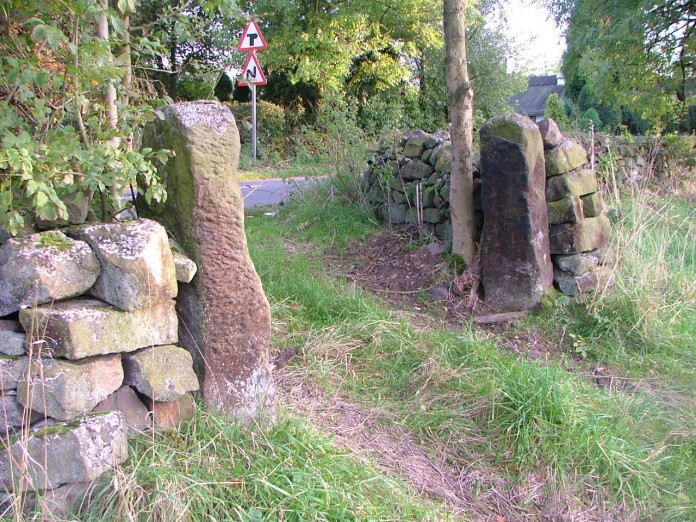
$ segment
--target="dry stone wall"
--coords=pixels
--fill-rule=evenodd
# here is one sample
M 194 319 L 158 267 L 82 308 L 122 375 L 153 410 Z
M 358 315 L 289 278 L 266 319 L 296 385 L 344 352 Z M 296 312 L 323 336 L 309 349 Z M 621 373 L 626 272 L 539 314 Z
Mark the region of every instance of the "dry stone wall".
M 543 143 L 543 160 L 527 151 L 528 145 L 518 147 L 520 153 L 489 154 L 496 162 L 489 161 L 488 169 L 500 173 L 486 177 L 480 154 L 474 160 L 474 204 L 479 233 L 485 228 L 485 215 L 489 222 L 483 247 L 488 256 L 482 260 L 482 271 L 491 273 L 504 271 L 514 278 L 515 273 L 530 280 L 525 283 L 515 280 L 515 284 L 501 276 L 495 279 L 505 283 L 489 285 L 488 295 L 492 295 L 495 307 L 503 309 L 527 308 L 538 302 L 548 279 L 544 253 L 553 261 L 553 284 L 565 294 L 574 295 L 613 283 L 610 267 L 614 257 L 607 247 L 611 227 L 605 211 L 595 171 L 590 168 L 587 152 L 578 140 L 564 137 L 553 120 L 545 119 L 538 123 Z M 451 172 L 451 146 L 447 132 L 433 134 L 417 131 L 411 134 L 384 138 L 371 149 L 372 156 L 364 176 L 368 186 L 368 199 L 381 219 L 393 225 L 418 225 L 423 233 L 451 242 L 449 187 Z M 534 201 L 540 200 L 546 209 L 545 216 L 526 214 L 510 215 L 519 201 L 527 209 L 530 198 Z M 519 184 L 526 178 L 517 175 L 525 166 L 542 167 L 542 174 L 530 184 Z M 506 249 L 510 250 L 510 259 L 522 256 L 521 252 L 536 252 L 519 261 L 517 268 L 500 264 Z M 504 299 L 504 293 L 515 293 L 518 286 L 533 289 L 518 303 Z M 482 198 L 481 186 L 496 178 L 500 182 L 495 190 L 488 188 L 489 197 Z M 500 236 L 518 229 L 529 232 L 525 241 L 520 234 L 506 239 Z M 516 141 L 501 134 L 499 148 Z M 486 247 L 497 242 L 502 248 L 494 253 Z M 491 129 L 490 122 L 482 131 L 482 143 L 487 142 L 483 135 Z M 519 129 L 527 128 L 526 122 L 516 122 Z M 519 239 L 530 248 L 518 246 L 515 238 Z M 538 234 L 532 233 L 532 226 L 538 228 Z M 532 128 L 530 135 L 538 132 Z
M 376 209 L 378 216 L 383 220 L 393 225 L 413 225 L 420 226 L 425 234 L 439 237 L 451 242 L 452 238 L 452 229 L 449 211 L 450 197 L 449 193 L 452 162 L 450 137 L 448 131 L 431 134 L 416 130 L 413 134 L 385 137 L 371 150 L 373 154 L 369 162 L 369 167 L 364 175 L 368 185 L 368 200 Z M 483 224 L 483 216 L 481 204 L 478 162 L 474 162 L 474 180 L 477 224 L 480 232 Z
M 0 241 L 0 429 L 4 436 L 0 445 L 0 488 L 7 495 L 38 491 L 55 499 L 83 487 L 127 458 L 127 434 L 155 427 L 176 427 L 194 413 L 191 392 L 200 389 L 189 351 L 178 347 L 178 323 L 174 300 L 178 292 L 178 282 L 189 283 L 197 267 L 179 253 L 173 256 L 164 227 L 153 221 L 145 219 L 120 223 L 89 225 L 39 233 Z

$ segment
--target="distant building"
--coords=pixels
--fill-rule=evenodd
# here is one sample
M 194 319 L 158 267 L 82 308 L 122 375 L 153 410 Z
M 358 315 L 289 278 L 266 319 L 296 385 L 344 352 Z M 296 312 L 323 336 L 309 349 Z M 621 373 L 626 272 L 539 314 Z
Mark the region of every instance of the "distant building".
M 549 75 L 547 76 L 530 76 L 528 82 L 528 87 L 526 91 L 512 96 L 509 101 L 514 110 L 519 113 L 527 115 L 536 122 L 543 119 L 547 99 L 552 93 L 556 93 L 561 100 L 564 96 L 564 85 L 557 75 Z

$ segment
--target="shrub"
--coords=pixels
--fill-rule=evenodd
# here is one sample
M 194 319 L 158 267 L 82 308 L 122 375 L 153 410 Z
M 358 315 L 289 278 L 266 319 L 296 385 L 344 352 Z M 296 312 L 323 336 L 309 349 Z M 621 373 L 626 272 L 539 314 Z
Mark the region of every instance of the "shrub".
M 279 106 L 263 100 L 257 100 L 257 149 L 260 157 L 277 154 L 283 150 L 283 140 L 286 134 L 285 117 L 285 110 Z M 251 102 L 244 103 L 231 103 L 230 108 L 235 117 L 239 130 L 241 144 L 251 144 Z
M 544 113 L 544 117 L 552 119 L 562 128 L 566 127 L 568 123 L 568 119 L 566 113 L 564 105 L 556 93 L 552 93 L 547 99 Z
M 592 124 L 594 124 L 595 130 L 599 129 L 602 123 L 596 109 L 592 108 L 588 108 L 583 114 L 580 120 L 580 125 L 583 130 L 589 131 Z

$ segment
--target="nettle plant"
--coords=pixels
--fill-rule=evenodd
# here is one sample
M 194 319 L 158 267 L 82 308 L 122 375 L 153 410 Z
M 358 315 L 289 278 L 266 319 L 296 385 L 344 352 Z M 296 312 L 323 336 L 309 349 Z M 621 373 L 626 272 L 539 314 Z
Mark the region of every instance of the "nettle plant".
M 102 219 L 108 221 L 118 209 L 120 192 L 138 179 L 141 193 L 148 201 L 166 199 L 166 193 L 156 174 L 156 160 L 166 161 L 168 151 L 134 150 L 132 143 L 140 126 L 151 117 L 154 109 L 147 104 L 131 66 L 133 56 L 158 54 L 160 45 L 143 37 L 131 44 L 128 31 L 129 16 L 135 8 L 135 0 L 119 0 L 117 9 L 109 9 L 108 0 L 80 0 L 68 2 L 60 0 L 8 0 L 0 6 L 0 206 L 0 225 L 15 235 L 32 213 L 42 220 L 67 219 L 65 196 L 71 195 L 72 199 L 97 198 Z

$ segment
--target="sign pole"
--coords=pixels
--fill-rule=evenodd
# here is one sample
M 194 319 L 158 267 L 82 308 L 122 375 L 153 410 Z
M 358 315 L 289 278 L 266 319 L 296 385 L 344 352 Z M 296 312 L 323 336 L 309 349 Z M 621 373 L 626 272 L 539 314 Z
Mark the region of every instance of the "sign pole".
M 256 84 L 252 83 L 250 84 L 251 90 L 251 96 L 252 100 L 251 109 L 251 120 L 252 127 L 251 131 L 252 135 L 251 137 L 252 143 L 252 154 L 253 166 L 256 167 L 257 150 L 256 131 L 257 124 L 256 121 Z

